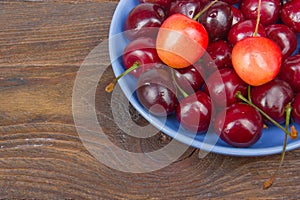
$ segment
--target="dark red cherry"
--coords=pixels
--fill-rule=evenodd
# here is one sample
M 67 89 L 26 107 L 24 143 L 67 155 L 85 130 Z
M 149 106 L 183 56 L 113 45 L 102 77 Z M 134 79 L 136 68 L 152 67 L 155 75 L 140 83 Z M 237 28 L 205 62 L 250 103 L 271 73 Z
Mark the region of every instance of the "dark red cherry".
M 174 85 L 170 76 L 170 72 L 165 69 L 159 69 L 153 68 L 141 74 L 138 80 L 136 94 L 137 92 L 137 97 L 139 101 L 148 111 L 154 115 L 159 116 L 166 116 L 174 113 L 176 107 L 178 102 L 176 95 L 176 89 Z
M 211 119 L 212 110 L 210 97 L 205 93 L 201 91 L 197 91 L 197 92 L 181 100 L 176 110 L 176 117 L 182 126 L 186 129 L 195 133 L 205 133 L 208 129 Z
M 183 14 L 189 17 L 189 18 L 193 18 L 200 10 L 202 5 L 200 1 L 196 0 L 184 0 L 186 1 L 179 0 L 175 0 L 171 3 L 170 12 L 169 10 L 169 15 L 176 14 L 178 13 Z
M 214 72 L 206 81 L 206 85 L 207 89 L 206 91 L 209 91 L 209 94 L 217 109 L 219 107 L 223 107 L 226 105 L 228 106 L 234 103 L 240 101 L 236 98 L 236 94 L 239 90 L 243 95 L 247 95 L 247 87 L 248 85 L 243 81 L 240 78 L 232 68 L 224 68 Z
M 157 34 L 158 30 L 162 23 L 166 18 L 166 13 L 165 8 L 157 4 L 147 3 L 141 3 L 134 7 L 129 13 L 125 21 L 124 26 L 125 35 L 126 35 L 128 39 L 132 40 L 142 36 L 155 38 Z
M 231 8 L 233 15 L 232 25 L 234 25 L 238 23 L 239 22 L 241 22 L 245 20 L 245 18 L 242 12 L 234 6 L 231 6 Z
M 139 0 L 140 3 L 151 3 L 160 5 L 166 7 L 164 8 L 169 8 L 171 4 L 172 0 Z
M 300 54 L 297 54 L 289 57 L 283 61 L 279 74 L 279 78 L 288 82 L 293 89 L 294 92 L 296 93 L 300 92 Z
M 239 3 L 241 0 L 223 0 L 221 1 L 225 2 L 229 4 L 233 4 L 231 5 Z
M 228 41 L 233 45 L 237 43 L 239 41 L 247 37 L 249 37 L 253 36 L 255 29 L 256 24 L 256 20 L 247 20 L 240 22 L 232 26 L 228 34 Z M 266 34 L 264 28 L 261 24 L 259 24 L 257 36 L 267 37 L 266 36 Z
M 211 6 L 210 8 L 199 17 L 199 22 L 204 26 L 207 31 L 209 35 L 210 41 L 214 41 L 220 39 L 224 39 L 226 38 L 232 24 L 233 15 L 232 12 L 230 4 L 223 2 L 219 1 Z
M 276 79 L 273 80 L 263 85 L 262 85 L 254 87 L 251 88 L 251 101 L 257 106 L 261 109 L 273 119 L 279 123 L 284 123 L 285 121 L 285 111 L 286 105 L 292 101 L 294 94 L 290 85 L 286 82 L 282 80 Z M 268 124 L 272 123 L 265 119 L 264 121 Z
M 248 147 L 256 143 L 260 138 L 262 134 L 263 127 L 263 123 L 261 115 L 258 111 L 251 106 L 247 104 L 241 103 L 236 103 L 228 107 L 217 114 L 214 124 L 214 128 L 215 132 L 219 135 L 221 139 L 230 145 L 237 147 Z
M 261 15 L 260 19 L 260 23 L 264 26 L 266 26 L 274 23 L 278 21 L 280 9 L 280 0 L 262 0 L 261 3 L 261 8 L 260 15 Z M 246 19 L 252 19 L 256 20 L 257 16 L 258 0 L 242 0 L 241 4 L 240 5 L 240 9 L 244 15 Z
M 297 37 L 293 30 L 291 29 L 287 26 L 283 24 L 272 24 L 268 26 L 265 29 L 267 37 L 274 41 L 280 48 L 282 53 L 283 59 L 285 59 L 288 57 L 296 50 L 297 46 Z
M 293 101 L 292 106 L 292 116 L 295 122 L 299 124 L 300 124 L 300 93 L 297 93 Z
M 205 69 L 207 74 L 210 74 L 219 69 L 230 67 L 232 67 L 231 57 L 232 47 L 230 43 L 225 40 L 216 40 L 218 41 L 210 42 L 206 50 L 209 56 L 203 56 L 203 65 Z
M 289 2 L 294 1 L 292 0 L 281 0 L 281 4 L 283 5 Z
M 156 47 L 155 49 L 156 40 L 152 38 L 146 37 L 141 37 L 129 42 L 129 43 L 125 48 L 123 54 L 122 59 L 124 67 L 127 69 L 131 67 L 136 63 L 141 66 L 131 72 L 132 75 L 136 77 L 140 76 L 140 74 L 154 66 L 153 63 L 162 63 L 160 59 L 157 54 Z
M 180 88 L 186 92 L 187 94 L 191 94 L 201 89 L 202 86 L 204 82 L 202 75 L 204 75 L 204 70 L 199 62 L 195 63 L 195 64 L 185 68 L 179 69 L 174 69 L 174 75 L 176 83 L 180 86 Z
M 283 23 L 292 28 L 295 32 L 300 33 L 300 1 L 298 0 L 293 0 L 283 5 L 281 9 L 281 18 L 283 22 Z

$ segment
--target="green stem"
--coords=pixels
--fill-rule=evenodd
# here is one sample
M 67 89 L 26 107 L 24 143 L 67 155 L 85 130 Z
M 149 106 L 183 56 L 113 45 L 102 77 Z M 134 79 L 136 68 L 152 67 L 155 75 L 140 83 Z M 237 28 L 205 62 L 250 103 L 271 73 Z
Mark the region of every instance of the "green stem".
M 265 112 L 255 105 L 241 94 L 241 92 L 237 92 L 236 97 L 242 100 L 259 111 L 262 115 L 276 126 L 282 130 L 285 134 L 290 135 L 290 132 L 283 127 L 277 122 L 268 115 Z
M 177 88 L 183 96 L 184 98 L 188 97 L 188 95 L 178 84 L 175 78 L 174 70 L 172 68 L 171 70 L 171 75 L 174 82 Z
M 211 3 L 198 13 L 197 14 L 193 19 L 194 20 L 198 20 L 199 17 L 205 12 L 214 4 L 219 1 L 217 0 L 212 1 Z
M 286 115 L 285 128 L 288 132 L 290 122 L 290 118 L 292 109 L 291 104 L 289 103 L 286 108 Z M 281 161 L 280 166 L 281 166 L 285 155 L 287 143 L 287 136 L 289 135 L 285 134 L 283 148 L 283 150 L 280 160 Z
M 135 62 L 131 67 L 126 70 L 115 79 L 117 81 L 124 76 L 136 69 L 141 65 L 137 62 Z
M 248 85 L 247 91 L 248 95 L 247 93 L 248 97 L 248 99 L 251 103 L 251 85 Z
M 285 134 L 283 146 L 282 152 L 280 158 L 280 163 L 276 171 L 275 172 L 268 181 L 265 182 L 263 190 L 264 189 L 268 189 L 273 183 L 275 179 L 275 177 L 278 173 L 281 167 L 282 166 L 286 151 L 287 141 L 288 136 L 289 135 Z M 287 130 L 288 132 L 290 122 L 290 118 L 292 109 L 290 102 L 286 107 L 285 109 L 286 115 L 285 126 L 285 130 Z
M 255 29 L 253 36 L 257 36 L 258 34 L 258 29 L 260 21 L 261 11 L 261 0 L 258 0 L 257 15 L 257 17 Z
M 112 81 L 111 83 L 106 86 L 105 91 L 108 92 L 112 92 L 112 89 L 113 91 L 115 85 L 119 79 L 131 72 L 139 67 L 141 65 L 137 62 L 135 62 L 131 67 L 126 70 Z

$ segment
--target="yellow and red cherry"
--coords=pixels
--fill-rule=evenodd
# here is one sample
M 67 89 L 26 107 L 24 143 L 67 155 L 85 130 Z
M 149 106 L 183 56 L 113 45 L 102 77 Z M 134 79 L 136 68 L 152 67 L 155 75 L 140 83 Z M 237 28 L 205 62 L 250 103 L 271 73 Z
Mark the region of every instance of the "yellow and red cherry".
M 257 86 L 262 85 L 274 79 L 277 75 L 279 73 L 282 60 L 282 55 L 281 50 L 277 44 L 270 39 L 265 37 L 258 36 L 258 30 L 260 19 L 260 14 L 261 0 L 259 0 L 258 5 L 257 17 L 256 24 L 253 36 L 244 38 L 235 44 L 232 51 L 232 63 L 233 67 L 242 80 L 252 86 Z
M 232 54 L 232 63 L 235 70 L 242 80 L 249 84 L 253 86 L 258 86 L 266 83 L 272 80 L 276 77 L 279 72 L 281 64 L 282 58 L 281 50 L 276 43 L 269 39 L 264 37 L 249 37 L 240 41 L 233 47 Z
M 207 48 L 209 39 L 208 34 L 206 30 L 203 25 L 196 21 L 182 14 L 173 14 L 165 20 L 161 26 L 159 31 L 157 37 L 156 43 L 157 53 L 161 60 L 167 65 L 173 68 L 177 68 L 178 69 L 187 67 L 195 63 L 203 54 Z

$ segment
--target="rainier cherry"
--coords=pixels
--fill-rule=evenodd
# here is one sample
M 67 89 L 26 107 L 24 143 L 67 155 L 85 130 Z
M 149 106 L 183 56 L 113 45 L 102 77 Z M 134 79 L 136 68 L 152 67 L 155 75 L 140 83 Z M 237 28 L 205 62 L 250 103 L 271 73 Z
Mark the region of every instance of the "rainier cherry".
M 235 70 L 240 77 L 243 80 L 250 85 L 255 86 L 261 85 L 270 81 L 274 79 L 278 73 L 280 69 L 282 58 L 281 50 L 276 43 L 269 39 L 264 37 L 257 36 L 257 31 L 259 20 L 260 13 L 258 9 L 258 13 L 257 24 L 256 29 L 252 37 L 248 37 L 236 43 L 233 48 L 232 53 L 232 63 Z M 259 0 L 259 4 L 257 8 L 260 8 L 261 0 Z
M 182 14 L 174 14 L 167 18 L 162 25 L 158 33 L 157 38 L 156 44 L 157 52 L 161 60 L 166 64 L 171 67 L 176 68 L 184 68 L 189 66 L 196 62 L 202 55 L 207 47 L 209 38 L 207 32 L 203 26 L 198 22 Z
M 217 0 L 213 1 L 200 12 L 192 19 L 186 15 L 180 14 L 174 14 L 168 17 L 163 23 L 160 28 L 157 36 L 156 45 L 158 55 L 163 62 L 167 65 L 173 68 L 184 68 L 189 66 L 195 63 L 203 54 L 208 46 L 209 38 L 208 34 L 206 30 L 202 24 L 196 21 L 202 13 L 203 13 L 213 5 Z

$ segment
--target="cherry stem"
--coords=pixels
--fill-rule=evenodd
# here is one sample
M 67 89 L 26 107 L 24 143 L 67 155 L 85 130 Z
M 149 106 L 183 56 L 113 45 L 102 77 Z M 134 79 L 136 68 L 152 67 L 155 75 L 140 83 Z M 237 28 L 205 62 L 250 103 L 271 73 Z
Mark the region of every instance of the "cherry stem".
M 249 102 L 250 100 L 251 102 L 251 85 L 248 85 L 247 92 Z
M 105 91 L 109 93 L 113 91 L 114 87 L 118 80 L 132 71 L 136 69 L 140 66 L 138 62 L 135 62 L 131 67 L 126 70 L 112 81 L 111 83 L 106 86 Z
M 261 0 L 258 0 L 257 15 L 257 17 L 255 29 L 253 36 L 257 36 L 258 34 L 258 29 L 260 21 L 261 11 Z
M 273 119 L 267 114 L 262 110 L 250 101 L 242 95 L 240 91 L 239 91 L 236 93 L 236 97 L 242 100 L 248 104 L 253 107 L 261 113 L 265 118 L 271 122 L 276 126 L 282 130 L 285 134 L 290 135 L 290 132 L 283 127 L 277 122 Z
M 188 94 L 180 87 L 175 78 L 174 70 L 172 68 L 171 71 L 172 78 L 177 88 L 183 96 L 184 98 L 188 97 Z
M 204 9 L 197 13 L 198 14 L 194 16 L 193 20 L 198 20 L 199 17 L 205 12 L 213 5 L 217 2 L 219 1 L 217 0 L 213 0 L 215 1 L 209 2 L 211 3 L 204 8 Z
M 277 169 L 271 177 L 271 178 L 264 183 L 263 189 L 267 189 L 271 187 L 275 179 L 275 177 L 278 173 L 281 167 L 282 166 L 286 151 L 287 141 L 287 136 L 289 135 L 285 134 L 283 146 L 283 149 L 280 158 L 280 163 Z M 286 106 L 285 110 L 286 114 L 285 126 L 285 130 L 287 130 L 289 129 L 290 119 L 292 108 L 290 103 Z

